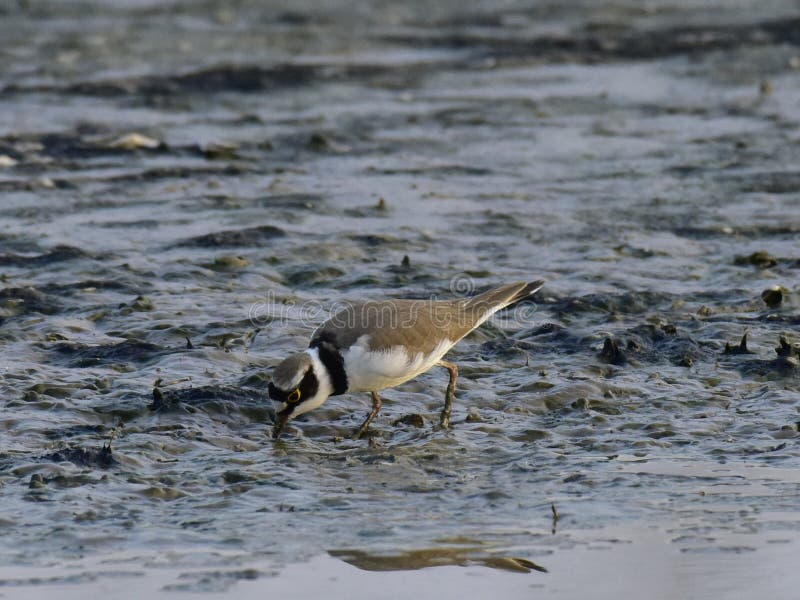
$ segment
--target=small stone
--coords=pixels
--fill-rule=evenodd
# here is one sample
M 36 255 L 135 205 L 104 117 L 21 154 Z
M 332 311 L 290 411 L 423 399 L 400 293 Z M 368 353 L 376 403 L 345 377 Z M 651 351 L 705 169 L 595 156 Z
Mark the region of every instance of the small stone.
M 760 96 L 765 97 L 771 95 L 773 91 L 773 88 L 771 82 L 767 80 L 762 80 L 759 85 L 759 92 Z
M 775 351 L 779 358 L 791 358 L 796 356 L 800 358 L 800 345 L 796 344 L 793 345 L 789 343 L 785 337 L 781 336 L 779 339 L 779 347 L 775 347 Z
M 772 436 L 776 439 L 790 439 L 796 437 L 798 432 L 796 426 L 792 425 L 783 425 L 780 430 Z
M 772 286 L 762 292 L 761 297 L 762 299 L 769 308 L 777 308 L 782 304 L 784 295 L 785 289 L 780 286 Z
M 248 265 L 248 261 L 243 256 L 220 256 L 215 259 L 213 263 L 208 267 L 214 270 L 235 270 L 243 268 Z
M 324 151 L 328 150 L 330 146 L 330 142 L 326 137 L 319 133 L 313 133 L 310 137 L 308 143 L 309 149 L 316 151 Z
M 131 305 L 132 309 L 138 311 L 148 311 L 153 310 L 154 306 L 153 302 L 148 298 L 144 296 L 138 296 Z
M 485 421 L 476 408 L 475 407 L 470 408 L 465 420 L 468 423 L 480 423 Z
M 396 426 L 401 424 L 415 427 L 420 428 L 424 427 L 424 420 L 422 416 L 418 414 L 408 414 L 396 420 L 393 424 Z
M 620 366 L 627 364 L 627 358 L 617 342 L 610 338 L 606 338 L 602 349 L 599 355 L 604 362 Z
M 571 407 L 576 409 L 585 410 L 589 410 L 591 407 L 591 403 L 589 399 L 584 397 L 581 397 L 571 403 Z
M 218 24 L 223 25 L 229 25 L 233 23 L 235 16 L 232 10 L 226 9 L 220 9 L 214 13 L 214 19 Z
M 223 473 L 223 479 L 226 483 L 230 484 L 234 484 L 246 482 L 251 479 L 248 475 L 236 470 L 229 470 Z
M 315 132 L 310 137 L 308 143 L 308 148 L 313 151 L 320 152 L 328 152 L 343 153 L 351 150 L 348 146 L 338 143 L 329 137 L 319 132 Z
M 762 268 L 769 268 L 777 265 L 778 261 L 766 251 L 758 251 L 748 255 L 744 255 L 736 256 L 734 260 L 734 264 L 740 266 L 746 266 L 750 265 Z
M 126 150 L 147 149 L 158 149 L 163 144 L 160 140 L 137 133 L 129 133 L 118 138 L 109 143 L 110 148 Z
M 18 161 L 7 155 L 0 155 L 0 168 L 4 168 L 13 167 L 17 165 Z
M 35 473 L 31 476 L 28 488 L 33 489 L 40 489 L 46 486 L 43 478 L 41 474 Z
M 237 151 L 237 147 L 235 144 L 222 142 L 215 142 L 204 146 L 201 150 L 205 158 L 211 160 L 229 160 L 238 158 L 236 151 Z

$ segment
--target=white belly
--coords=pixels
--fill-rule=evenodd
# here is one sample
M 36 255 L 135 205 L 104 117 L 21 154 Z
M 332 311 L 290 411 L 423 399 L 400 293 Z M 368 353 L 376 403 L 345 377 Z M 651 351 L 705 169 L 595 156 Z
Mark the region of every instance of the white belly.
M 402 346 L 394 346 L 384 351 L 370 351 L 367 346 L 367 336 L 362 336 L 353 346 L 343 353 L 343 357 L 348 379 L 348 392 L 367 391 L 378 391 L 396 386 L 417 376 L 433 367 L 450 349 L 454 344 L 451 340 L 443 339 L 430 354 L 410 353 Z

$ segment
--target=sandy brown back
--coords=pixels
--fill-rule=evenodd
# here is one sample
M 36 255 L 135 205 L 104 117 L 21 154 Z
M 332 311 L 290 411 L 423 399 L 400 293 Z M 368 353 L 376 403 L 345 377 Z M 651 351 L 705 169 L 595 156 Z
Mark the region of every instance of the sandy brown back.
M 472 298 L 440 301 L 424 300 L 393 300 L 353 303 L 339 311 L 315 331 L 312 342 L 324 339 L 343 349 L 353 345 L 362 335 L 369 335 L 369 349 L 374 350 L 388 349 L 397 345 L 403 345 L 413 352 L 431 353 L 443 339 L 450 339 L 454 344 L 499 309 L 528 296 L 540 287 L 542 282 L 532 284 L 518 283 L 498 287 Z

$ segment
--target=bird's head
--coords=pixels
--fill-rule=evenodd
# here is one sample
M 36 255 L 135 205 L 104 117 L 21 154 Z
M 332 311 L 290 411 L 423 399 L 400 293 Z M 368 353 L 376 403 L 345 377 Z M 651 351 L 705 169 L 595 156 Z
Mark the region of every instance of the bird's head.
M 315 349 L 305 352 L 291 355 L 282 361 L 274 370 L 268 388 L 269 397 L 274 401 L 280 403 L 276 412 L 276 417 L 273 432 L 273 438 L 278 438 L 281 432 L 289 420 L 322 405 L 332 392 L 331 386 L 325 368 L 319 360 Z

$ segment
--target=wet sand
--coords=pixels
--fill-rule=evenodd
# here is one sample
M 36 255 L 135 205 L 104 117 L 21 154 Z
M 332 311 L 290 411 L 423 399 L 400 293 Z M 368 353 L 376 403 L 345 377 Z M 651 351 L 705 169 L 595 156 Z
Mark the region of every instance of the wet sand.
M 800 255 L 800 14 L 793 2 L 657 2 L 461 3 L 301 3 L 119 2 L 19 2 L 0 5 L 0 533 L 0 595 L 127 594 L 138 585 L 152 594 L 292 594 L 303 585 L 386 592 L 400 578 L 425 591 L 507 590 L 507 596 L 608 597 L 621 591 L 743 598 L 773 585 L 772 598 L 792 598 L 799 579 L 786 566 L 799 540 L 800 343 L 798 310 Z M 288 353 L 304 347 L 312 330 L 337 303 L 349 300 L 466 295 L 502 282 L 547 279 L 541 293 L 468 336 L 449 356 L 461 367 L 451 431 L 436 430 L 447 374 L 433 371 L 386 394 L 369 442 L 346 439 L 367 411 L 367 397 L 341 396 L 293 423 L 279 443 L 268 438 L 275 412 L 264 391 L 272 367 Z M 81 577 L 82 572 L 111 571 L 117 556 L 124 576 Z M 343 560 L 371 568 L 406 567 L 403 573 L 361 571 Z M 28 574 L 70 578 L 18 585 Z

